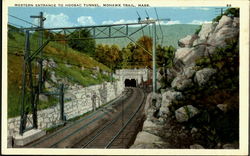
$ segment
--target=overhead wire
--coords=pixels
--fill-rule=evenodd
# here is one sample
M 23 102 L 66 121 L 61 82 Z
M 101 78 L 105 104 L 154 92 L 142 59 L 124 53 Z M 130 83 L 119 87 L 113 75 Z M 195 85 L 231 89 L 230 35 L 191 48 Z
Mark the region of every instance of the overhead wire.
M 9 25 L 13 26 L 17 27 L 15 26 L 19 27 L 21 27 L 17 29 L 21 29 L 23 27 L 21 25 L 15 24 L 11 22 L 8 22 Z
M 162 28 L 160 23 L 159 20 L 158 12 L 157 12 L 156 8 L 154 8 L 156 15 L 157 19 L 160 29 L 162 36 L 161 45 L 163 45 L 164 36 Z
M 149 15 L 147 11 L 145 10 L 146 15 L 147 15 L 146 19 L 149 20 Z M 148 28 L 149 34 L 151 34 L 150 25 Z
M 7 14 L 11 17 L 14 18 L 29 24 L 34 26 L 39 27 L 39 26 L 28 21 L 23 19 L 10 14 Z

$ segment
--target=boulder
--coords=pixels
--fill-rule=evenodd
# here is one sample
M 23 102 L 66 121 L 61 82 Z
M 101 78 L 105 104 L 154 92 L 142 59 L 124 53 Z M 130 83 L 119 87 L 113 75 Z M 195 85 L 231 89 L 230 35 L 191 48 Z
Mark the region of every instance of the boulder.
M 221 111 L 226 112 L 228 111 L 228 106 L 225 104 L 218 104 L 217 106 Z
M 212 33 L 207 41 L 207 42 L 210 46 L 209 45 L 208 52 L 211 54 L 213 54 L 215 50 L 216 47 L 222 47 L 226 45 L 226 42 L 225 42 L 227 39 L 234 38 L 238 37 L 239 33 L 239 20 L 236 18 L 232 19 L 232 18 L 227 16 L 223 16 L 220 20 L 219 23 L 216 27 L 214 32 Z
M 12 148 L 13 146 L 13 137 L 12 136 L 8 136 L 7 139 L 7 148 Z
M 171 87 L 180 91 L 183 91 L 193 86 L 193 83 L 191 79 L 187 79 L 183 76 L 178 76 L 172 81 L 171 86 Z
M 49 98 L 48 100 L 48 96 L 41 94 L 39 96 L 39 100 L 40 100 L 44 102 L 48 102 Z
M 51 77 L 50 78 L 53 82 L 58 83 L 58 79 L 56 78 L 55 73 L 53 70 L 51 73 Z
M 176 53 L 175 54 L 175 61 L 176 63 L 178 59 L 180 61 L 182 62 L 184 66 L 189 67 L 187 66 L 191 66 L 195 64 L 195 60 L 199 59 L 200 58 L 205 55 L 205 50 L 206 46 L 204 45 L 199 45 L 199 46 L 191 48 L 183 48 L 177 49 Z
M 49 59 L 47 63 L 49 66 L 50 67 L 57 68 L 57 65 L 53 59 Z
M 236 143 L 232 144 L 225 144 L 221 147 L 224 149 L 238 149 L 239 147 L 240 146 Z
M 238 28 L 239 26 L 239 18 L 238 17 L 234 17 L 233 22 L 233 26 Z
M 168 147 L 169 146 L 170 146 L 169 142 L 167 145 L 167 143 L 163 144 L 147 143 L 142 143 L 140 144 L 135 144 L 130 147 L 132 149 L 164 149 Z
M 190 149 L 204 149 L 204 147 L 198 144 L 192 144 L 194 145 L 190 145 Z
M 211 76 L 212 76 L 216 73 L 216 69 L 208 68 L 204 68 L 196 72 L 195 77 L 194 79 L 196 83 L 200 86 L 203 86 L 210 80 Z
M 158 90 L 162 88 L 162 84 L 158 81 L 156 83 L 156 90 Z
M 161 71 L 160 72 L 160 68 L 157 72 L 157 78 L 158 80 L 162 79 L 163 75 Z
M 146 99 L 144 108 L 144 112 L 147 116 L 148 111 L 146 111 L 150 108 L 151 108 L 152 95 L 153 93 L 152 92 L 148 94 Z
M 149 109 L 145 110 L 146 112 L 145 116 L 146 114 L 146 118 L 150 119 L 154 118 L 154 114 L 156 111 L 156 109 L 152 108 L 147 108 Z
M 44 85 L 46 89 L 53 87 L 52 86 L 49 82 L 45 81 Z
M 184 68 L 184 70 L 183 74 L 186 78 L 190 79 L 188 78 L 192 78 L 196 71 L 192 68 L 194 67 L 186 67 L 188 68 Z
M 166 148 L 170 146 L 169 143 L 165 142 L 159 137 L 157 136 L 144 131 L 142 131 L 138 133 L 136 139 L 134 143 L 130 148 Z
M 178 60 L 183 60 L 188 54 L 189 56 L 189 52 L 190 54 L 193 49 L 191 48 L 181 48 L 177 49 L 177 51 L 175 53 L 175 59 Z
M 183 96 L 181 92 L 176 91 L 172 90 L 169 90 L 163 93 L 162 94 L 162 101 L 161 106 L 167 106 L 167 107 L 171 105 L 173 101 L 175 101 L 182 100 L 183 98 Z
M 168 99 L 168 97 L 166 97 L 163 93 L 162 98 L 162 100 L 161 107 L 166 106 L 164 107 L 168 107 L 172 105 L 172 100 Z
M 206 40 L 213 31 L 214 31 L 216 24 L 210 23 L 204 23 L 202 26 L 201 30 L 198 35 L 199 36 L 199 40 Z
M 196 35 L 187 35 L 186 37 L 181 39 L 178 41 L 178 45 L 181 47 L 191 47 L 193 43 L 194 40 L 198 38 L 198 36 Z
M 153 93 L 152 96 L 152 106 L 158 108 L 160 108 L 162 99 L 161 94 Z M 155 101 L 155 102 L 154 103 L 154 101 Z
M 159 111 L 159 116 L 162 118 L 166 118 L 170 116 L 171 114 L 171 113 L 168 107 L 166 106 L 162 106 Z
M 186 105 L 188 106 L 184 106 L 180 108 L 175 111 L 175 116 L 178 122 L 183 122 L 187 121 L 191 118 L 198 114 L 199 112 L 199 110 L 193 106 L 191 105 Z
M 223 15 L 219 21 L 218 25 L 216 26 L 215 31 L 216 32 L 223 27 L 227 26 L 225 25 L 231 26 L 233 23 L 233 19 L 232 18 L 225 15 Z
M 191 134 L 197 133 L 198 131 L 198 129 L 194 127 L 191 129 Z
M 162 127 L 163 128 L 161 125 L 157 124 L 156 123 L 151 121 L 152 120 L 147 120 L 145 121 L 144 121 L 142 130 L 151 134 L 153 134 L 159 136 L 161 131 L 162 131 Z
M 216 47 L 224 47 L 222 46 L 226 45 L 226 39 L 235 38 L 239 33 L 239 29 L 237 28 L 232 27 L 224 26 L 215 33 L 212 34 L 210 38 L 209 38 L 207 42 L 208 42 L 208 44 L 215 48 Z M 209 51 L 211 55 L 212 53 L 213 55 L 213 51 Z

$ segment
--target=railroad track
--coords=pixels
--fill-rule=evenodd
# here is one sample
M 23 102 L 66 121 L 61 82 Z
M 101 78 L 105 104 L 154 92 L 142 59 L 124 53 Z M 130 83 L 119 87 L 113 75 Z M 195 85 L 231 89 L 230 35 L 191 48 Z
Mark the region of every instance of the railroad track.
M 140 89 L 136 88 L 134 88 L 134 93 L 128 100 L 123 103 L 122 102 L 122 107 L 119 108 L 120 110 L 112 119 L 105 124 L 100 127 L 90 135 L 88 137 L 84 138 L 74 145 L 71 147 L 76 148 L 128 148 L 129 145 L 131 141 L 131 138 L 136 135 L 137 128 L 139 128 L 132 124 L 132 121 L 136 122 L 136 125 L 139 126 L 138 122 L 135 118 L 137 114 L 140 110 L 142 110 L 145 98 L 144 92 Z M 139 114 L 138 118 L 141 119 L 141 117 Z M 130 128 L 129 124 L 131 124 Z
M 121 135 L 126 128 L 136 115 L 136 114 L 141 108 L 144 102 L 145 96 L 142 90 L 137 88 L 128 88 L 124 95 L 105 106 L 99 109 L 95 112 L 75 122 L 64 127 L 58 131 L 48 135 L 37 141 L 25 147 L 28 148 L 107 148 L 112 147 L 112 144 L 116 143 L 119 139 Z M 102 145 L 92 146 L 96 144 L 97 140 L 101 140 L 108 143 Z M 108 133 L 111 128 L 112 133 Z M 109 136 L 109 139 L 103 136 Z M 136 101 L 139 105 L 134 104 Z M 136 105 L 138 107 L 135 109 Z

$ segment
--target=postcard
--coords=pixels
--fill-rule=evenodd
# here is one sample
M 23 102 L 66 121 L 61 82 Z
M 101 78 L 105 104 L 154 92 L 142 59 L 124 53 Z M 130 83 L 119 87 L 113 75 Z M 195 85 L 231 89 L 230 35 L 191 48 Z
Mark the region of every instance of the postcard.
M 149 0 L 129 1 L 67 0 L 42 1 L 21 0 L 11 1 L 3 0 L 2 45 L 2 142 L 1 146 L 3 154 L 84 155 L 248 155 L 249 122 L 249 1 L 245 0 L 235 1 L 227 1 L 223 0 L 215 1 L 201 0 L 171 1 Z

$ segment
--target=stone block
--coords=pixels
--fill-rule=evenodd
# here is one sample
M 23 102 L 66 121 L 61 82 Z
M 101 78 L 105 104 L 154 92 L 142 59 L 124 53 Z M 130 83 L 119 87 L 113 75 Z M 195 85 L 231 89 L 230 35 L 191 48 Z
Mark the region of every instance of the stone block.
M 22 135 L 18 135 L 14 137 L 14 144 L 18 146 L 22 146 L 27 145 L 27 144 L 36 140 L 40 138 L 45 135 L 46 135 L 46 132 L 38 129 L 33 129 L 31 130 L 30 130 L 26 132 Z

